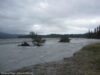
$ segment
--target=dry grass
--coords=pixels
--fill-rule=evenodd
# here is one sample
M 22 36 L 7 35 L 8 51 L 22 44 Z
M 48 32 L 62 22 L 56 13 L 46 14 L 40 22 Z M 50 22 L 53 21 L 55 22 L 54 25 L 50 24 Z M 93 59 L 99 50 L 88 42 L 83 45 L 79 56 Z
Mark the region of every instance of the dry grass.
M 93 43 L 95 44 L 91 44 L 86 46 L 82 48 L 82 50 L 75 54 L 73 58 L 74 58 L 74 61 L 79 65 L 81 72 L 82 70 L 85 74 L 83 75 L 100 75 L 100 43 Z

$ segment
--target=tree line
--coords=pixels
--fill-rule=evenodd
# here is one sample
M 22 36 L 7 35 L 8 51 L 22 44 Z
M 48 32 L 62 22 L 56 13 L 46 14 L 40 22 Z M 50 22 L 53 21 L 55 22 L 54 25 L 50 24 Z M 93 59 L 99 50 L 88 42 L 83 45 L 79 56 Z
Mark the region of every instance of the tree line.
M 67 37 L 76 38 L 90 38 L 94 39 L 92 38 L 96 39 L 100 39 L 100 25 L 93 30 L 89 30 L 87 33 L 83 34 L 56 34 L 42 35 L 38 35 L 39 37 L 46 38 L 59 38 L 64 36 L 65 35 L 69 36 Z M 31 38 L 31 36 L 29 35 L 20 35 L 22 36 L 18 36 L 18 38 Z
M 100 25 L 94 29 L 92 32 L 90 29 L 88 33 L 86 33 L 87 38 L 91 38 L 100 39 Z

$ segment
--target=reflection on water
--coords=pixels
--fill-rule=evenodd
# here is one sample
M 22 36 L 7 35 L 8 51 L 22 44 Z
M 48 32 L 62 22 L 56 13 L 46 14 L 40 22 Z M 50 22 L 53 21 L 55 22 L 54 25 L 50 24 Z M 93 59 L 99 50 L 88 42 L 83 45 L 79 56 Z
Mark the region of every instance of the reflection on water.
M 70 43 L 59 43 L 58 40 L 60 39 L 54 38 L 47 38 L 47 40 L 44 46 L 38 47 L 32 47 L 34 46 L 28 47 L 18 47 L 17 45 L 21 42 L 25 40 L 26 41 L 32 41 L 29 39 L 14 39 L 0 40 L 0 72 L 5 71 L 13 70 L 16 69 L 31 65 L 41 63 L 53 61 L 60 60 L 64 58 L 65 57 L 69 57 L 73 55 L 73 53 L 74 53 L 84 46 L 84 45 L 88 44 L 92 42 L 100 42 L 100 40 L 86 39 L 80 39 L 76 38 L 72 39 Z M 30 42 L 29 42 L 30 44 L 32 43 Z

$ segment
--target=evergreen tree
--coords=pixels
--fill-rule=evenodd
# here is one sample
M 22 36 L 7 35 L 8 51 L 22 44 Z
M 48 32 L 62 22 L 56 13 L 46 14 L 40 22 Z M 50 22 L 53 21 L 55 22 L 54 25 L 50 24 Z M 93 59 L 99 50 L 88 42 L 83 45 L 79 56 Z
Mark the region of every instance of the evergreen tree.
M 100 26 L 99 26 L 95 28 L 93 32 L 89 30 L 88 34 L 87 32 L 86 34 L 87 38 L 93 38 L 100 39 Z

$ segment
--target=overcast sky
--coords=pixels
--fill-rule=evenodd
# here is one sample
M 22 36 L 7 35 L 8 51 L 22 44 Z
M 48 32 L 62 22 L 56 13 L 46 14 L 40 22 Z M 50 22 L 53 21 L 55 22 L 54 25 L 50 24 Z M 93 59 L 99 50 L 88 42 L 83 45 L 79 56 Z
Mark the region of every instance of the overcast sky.
M 18 33 L 16 34 L 23 33 L 29 33 L 30 31 L 34 31 L 40 34 L 61 33 L 59 34 L 72 33 L 84 33 L 88 31 L 90 29 L 92 29 L 96 27 L 100 24 L 100 0 L 0 0 L 0 31 L 5 32 L 11 33 L 13 34 Z

